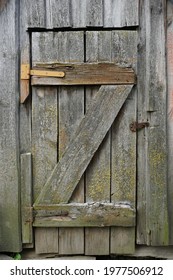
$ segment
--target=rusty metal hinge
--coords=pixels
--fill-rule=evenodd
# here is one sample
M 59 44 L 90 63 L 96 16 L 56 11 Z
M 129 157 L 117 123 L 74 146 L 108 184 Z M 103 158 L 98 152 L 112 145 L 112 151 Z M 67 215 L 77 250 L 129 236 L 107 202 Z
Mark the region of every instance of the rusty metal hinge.
M 130 130 L 133 132 L 135 132 L 139 130 L 149 126 L 149 122 L 138 122 L 140 123 L 136 122 L 132 122 L 130 125 Z

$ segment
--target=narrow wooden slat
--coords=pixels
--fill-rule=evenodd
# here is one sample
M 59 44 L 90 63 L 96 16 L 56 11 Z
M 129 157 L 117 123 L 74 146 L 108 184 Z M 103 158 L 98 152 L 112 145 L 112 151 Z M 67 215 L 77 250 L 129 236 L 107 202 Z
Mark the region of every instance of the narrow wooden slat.
M 100 201 L 105 202 L 105 201 L 110 202 L 110 150 L 110 131 L 105 138 L 103 142 L 94 156 L 88 167 L 86 171 L 86 202 Z M 94 32 L 86 32 L 86 61 L 90 63 L 100 61 L 111 61 L 111 31 L 104 31 Z M 110 232 L 108 227 L 100 229 L 96 228 L 85 228 L 85 255 L 109 255 L 109 247 L 110 249 L 109 238 Z M 89 108 L 90 104 L 99 89 L 97 85 L 93 87 L 86 87 L 86 112 Z
M 136 133 L 132 133 L 129 128 L 129 123 L 136 119 L 136 91 L 131 93 L 128 100 L 127 99 L 125 103 L 120 112 L 118 117 L 114 123 L 112 127 L 112 145 L 111 154 L 112 158 L 111 171 L 112 176 L 111 179 L 111 201 L 127 201 L 131 203 L 135 208 L 136 194 Z M 135 228 L 123 228 L 119 229 L 115 228 L 111 228 L 111 249 L 110 253 L 115 254 L 134 253 L 135 249 Z M 122 236 L 121 240 L 119 243 L 119 237 Z
M 62 27 L 70 27 L 71 25 L 71 16 L 70 1 L 72 0 L 46 0 L 46 9 L 45 7 L 46 15 L 46 28 L 50 29 Z
M 55 227 L 63 226 L 71 227 L 69 226 L 76 227 L 81 227 L 85 226 L 96 227 L 103 227 L 112 225 L 113 226 L 135 226 L 135 214 L 134 210 L 128 205 L 122 205 L 124 204 L 119 205 L 111 203 L 100 203 L 95 203 L 72 203 L 45 207 L 48 210 L 43 210 L 44 206 L 35 207 L 36 214 L 33 226 L 40 227 L 44 226 L 49 227 Z
M 103 1 L 104 9 L 104 27 L 120 27 L 133 26 L 137 26 L 138 24 L 138 17 L 139 1 L 137 0 L 105 0 L 107 1 Z
M 32 0 L 28 1 L 26 0 L 22 0 L 21 3 L 21 4 L 25 11 L 27 16 L 25 20 L 27 21 L 26 24 L 26 29 L 31 28 L 45 28 L 46 26 L 45 24 L 46 22 L 45 5 L 43 0 L 36 0 L 38 1 Z
M 71 0 L 71 12 L 72 22 L 72 26 L 75 28 L 85 28 L 86 26 L 86 19 L 87 13 L 86 15 L 88 0 Z
M 19 213 L 20 209 L 19 190 L 19 176 L 18 172 L 19 168 L 19 160 L 18 124 L 18 103 L 19 105 L 18 94 L 19 89 L 18 82 L 18 56 L 17 49 L 19 45 L 19 38 L 18 36 L 19 32 L 18 28 L 19 12 L 19 3 L 16 1 L 10 0 L 8 1 L 3 1 L 0 5 L 0 62 L 0 120 L 0 197 L 0 251 L 13 252 L 19 252 L 21 249 L 21 237 L 20 218 Z
M 26 153 L 21 155 L 21 204 L 22 224 L 22 243 L 33 243 L 33 239 L 32 220 L 32 162 L 31 153 Z
M 41 187 L 45 184 L 47 178 L 51 173 L 57 161 L 57 123 L 58 119 L 57 112 L 57 88 L 36 88 L 33 89 L 32 104 L 32 144 L 33 166 L 33 185 L 34 199 L 36 199 L 41 191 Z M 52 238 L 56 234 L 50 229 L 43 233 L 43 229 L 42 231 L 35 234 L 35 244 L 37 253 L 44 253 L 46 249 L 47 243 L 42 243 L 38 242 L 38 239 L 42 239 L 42 234 L 44 237 L 47 235 L 46 239 L 53 240 L 49 243 L 52 245 L 52 250 L 55 249 L 53 244 L 58 242 Z M 56 238 L 58 235 L 57 231 Z M 41 246 L 40 248 L 39 243 Z
M 22 153 L 26 153 L 31 152 L 31 104 L 30 99 L 25 102 L 25 104 L 20 104 L 20 152 Z M 26 4 L 27 1 L 21 1 L 20 6 L 20 60 L 21 64 L 24 64 L 29 65 L 30 61 L 30 41 L 29 34 L 30 33 L 26 32 L 28 26 L 29 16 L 29 11 Z M 20 99 L 21 103 L 23 103 L 29 95 L 29 80 L 22 80 L 20 86 Z
M 57 89 L 52 87 L 47 88 L 34 88 L 33 91 L 32 102 L 33 100 L 32 109 L 33 109 L 32 116 L 32 142 L 33 164 L 33 183 L 34 199 L 37 197 L 40 191 L 43 183 L 44 185 L 47 178 L 50 174 L 54 167 L 57 162 L 58 154 L 57 155 L 58 135 L 58 100 Z M 58 59 L 58 54 L 52 48 L 52 44 L 50 47 L 50 43 L 53 38 L 53 32 L 45 33 L 40 33 L 34 32 L 32 35 L 32 64 L 34 65 L 36 61 L 46 61 L 56 59 Z M 58 244 L 58 229 L 54 229 L 50 228 L 48 229 L 40 228 L 35 230 L 35 241 L 36 249 L 37 253 L 51 252 L 58 253 L 59 249 Z
M 119 66 L 112 63 L 97 63 L 69 64 L 68 63 L 64 64 L 53 63 L 51 64 L 42 64 L 39 66 L 46 68 L 53 68 L 60 72 L 60 71 L 65 73 L 65 75 L 62 79 L 58 78 L 38 77 L 32 77 L 32 85 L 96 85 L 101 84 L 99 85 L 110 84 L 134 84 L 136 81 L 135 75 L 133 70 L 128 68 L 124 68 Z M 36 73 L 33 72 L 33 76 L 38 74 Z M 53 76 L 54 71 L 52 71 Z
M 86 19 L 86 25 L 91 27 L 92 26 L 102 27 L 103 25 L 103 1 L 101 0 L 88 0 L 87 3 L 87 7 L 86 14 L 87 12 Z
M 168 221 L 167 188 L 168 184 L 167 177 L 167 143 L 166 110 L 166 102 L 167 97 L 166 90 L 165 35 L 165 18 L 166 14 L 165 1 L 163 0 L 156 1 L 152 0 L 140 5 L 141 21 L 139 48 L 139 62 L 138 67 L 139 71 L 138 88 L 138 120 L 150 121 L 150 127 L 138 133 L 138 195 L 137 199 L 138 203 L 138 225 L 137 229 L 138 235 L 137 243 L 141 244 L 156 245 L 167 245 L 169 241 L 168 230 Z
M 136 133 L 132 133 L 129 128 L 130 123 L 136 120 L 136 105 L 137 93 L 135 87 L 124 104 L 118 116 L 112 126 L 111 160 L 111 202 L 120 201 L 127 201 L 135 207 L 136 199 Z M 119 60 L 124 62 L 125 65 L 130 63 L 130 66 L 134 69 L 136 69 L 137 55 L 137 31 L 112 31 L 112 57 L 113 61 Z M 134 253 L 135 247 L 135 228 L 123 228 L 119 229 L 111 227 L 111 237 L 110 254 L 124 254 L 124 252 L 129 253 Z M 120 235 L 122 235 L 122 240 L 118 243 Z
M 84 114 L 84 90 L 83 86 L 75 87 L 77 86 L 69 87 L 62 86 L 58 88 L 59 96 L 59 159 L 62 158 L 63 154 L 71 139 L 73 134 L 76 130 L 80 121 Z M 58 51 L 60 55 L 59 61 L 64 62 L 71 61 L 79 63 L 84 61 L 84 37 L 83 32 L 64 32 L 59 34 L 58 42 Z M 84 254 L 84 228 L 59 228 L 59 254 L 65 255 L 74 254 Z M 84 181 L 82 177 L 70 201 L 77 202 L 84 202 Z
M 74 190 L 82 175 L 109 129 L 130 92 L 133 86 L 102 86 L 95 97 L 92 105 L 85 116 L 80 123 L 71 141 L 59 163 L 57 164 L 35 203 L 35 205 L 46 203 L 44 204 L 55 203 L 67 203 L 69 200 Z
M 173 153 L 172 149 L 173 137 L 173 52 L 172 54 L 173 46 L 173 3 L 169 2 L 168 0 L 167 9 L 167 60 L 168 90 L 168 110 L 167 108 L 168 115 L 167 119 L 168 127 L 168 158 L 168 200 L 169 222 L 169 244 L 173 246 L 173 211 L 172 207 L 173 187 L 172 189 L 173 181 L 172 167 L 173 165 Z

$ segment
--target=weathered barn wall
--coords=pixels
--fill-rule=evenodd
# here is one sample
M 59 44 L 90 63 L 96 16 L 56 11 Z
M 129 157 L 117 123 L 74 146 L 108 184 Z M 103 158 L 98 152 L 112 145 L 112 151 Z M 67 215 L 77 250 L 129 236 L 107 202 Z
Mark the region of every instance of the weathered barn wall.
M 57 157 L 61 156 L 70 138 L 71 127 L 75 128 L 77 122 L 83 117 L 88 105 L 98 88 L 78 88 L 74 94 L 70 89 L 71 96 L 68 100 L 67 89 L 59 90 L 57 95 L 57 89 L 50 87 L 45 91 L 34 87 L 32 93 L 25 103 L 20 105 L 19 113 L 19 84 L 18 80 L 19 68 L 19 41 L 20 43 L 20 64 L 34 63 L 34 54 L 39 50 L 41 54 L 43 49 L 40 37 L 45 37 L 45 59 L 56 59 L 55 52 L 51 52 L 49 36 L 57 37 L 53 35 L 53 31 L 64 31 L 61 35 L 65 45 L 59 45 L 59 53 L 65 52 L 64 57 L 58 58 L 63 61 L 72 60 L 80 62 L 105 60 L 119 62 L 115 55 L 116 51 L 125 61 L 126 66 L 133 66 L 138 74 L 138 94 L 128 101 L 132 106 L 124 106 L 125 119 L 120 126 L 118 137 L 116 131 L 107 136 L 102 153 L 92 164 L 84 177 L 89 186 L 85 197 L 91 202 L 96 198 L 90 187 L 94 181 L 95 175 L 98 171 L 95 162 L 99 162 L 100 166 L 106 163 L 112 170 L 112 185 L 116 180 L 116 171 L 119 167 L 119 173 L 123 174 L 126 170 L 120 167 L 117 163 L 120 158 L 116 148 L 122 141 L 126 151 L 130 141 L 135 147 L 136 136 L 132 139 L 129 130 L 127 142 L 120 140 L 125 139 L 124 128 L 128 129 L 128 122 L 130 115 L 135 117 L 137 100 L 137 118 L 139 122 L 149 122 L 150 126 L 138 132 L 137 141 L 137 199 L 137 236 L 136 243 L 157 246 L 173 244 L 173 213 L 172 209 L 173 197 L 172 185 L 173 181 L 172 170 L 173 161 L 172 146 L 172 49 L 173 42 L 172 37 L 173 23 L 172 25 L 173 5 L 171 0 L 67 0 L 30 0 L 1 0 L 0 5 L 0 133 L 0 251 L 21 251 L 20 213 L 19 146 L 19 133 L 20 139 L 22 198 L 22 211 L 27 211 L 26 207 L 32 207 L 32 183 L 31 156 L 36 167 L 36 160 L 42 162 L 38 167 L 38 172 L 34 171 L 33 184 L 41 187 L 45 182 L 46 171 L 42 163 L 49 168 L 53 168 L 52 163 L 56 164 Z M 128 229 L 86 229 L 84 233 L 84 229 L 50 228 L 40 228 L 35 231 L 36 249 L 38 253 L 52 253 L 109 254 L 109 245 L 107 241 L 110 237 L 112 244 L 111 253 L 127 253 L 129 235 L 134 236 L 134 228 Z M 120 36 L 110 29 L 117 29 L 127 39 L 126 34 L 138 34 L 138 68 L 135 60 L 127 65 L 128 49 L 120 53 L 121 43 Z M 42 136 L 43 145 L 37 142 L 40 124 L 44 120 L 48 130 L 52 128 L 50 135 L 55 143 L 60 145 L 59 154 L 45 150 L 42 154 L 42 148 L 47 145 Z M 32 222 L 27 224 L 22 220 L 23 227 L 22 232 L 23 246 L 33 247 Z M 84 201 L 84 179 L 82 178 L 77 192 L 71 200 Z M 118 183 L 122 192 L 117 192 L 115 187 L 113 199 L 118 197 L 119 193 L 125 194 L 128 185 L 126 177 L 120 176 L 124 179 Z M 168 26 L 167 40 L 168 54 L 167 66 L 168 74 L 168 96 L 167 92 L 166 53 L 166 4 L 167 2 Z M 30 89 L 28 80 L 21 84 L 21 92 L 26 96 Z M 68 137 L 64 142 L 64 130 L 60 129 L 59 139 L 57 139 L 57 121 L 65 130 Z M 44 112 L 45 105 L 45 110 L 51 106 L 55 112 L 54 121 L 50 121 L 51 111 Z M 79 45 L 86 39 L 85 52 L 83 42 L 80 51 L 75 45 L 77 41 Z M 67 115 L 64 108 L 65 100 L 72 115 Z M 103 246 L 96 251 L 93 244 L 102 242 Z M 111 44 L 106 44 L 112 40 L 116 50 L 110 48 Z M 136 35 L 132 45 L 132 52 L 136 45 Z M 122 153 L 122 166 L 125 166 L 125 157 Z M 167 100 L 168 102 L 168 132 L 167 129 Z M 43 100 L 39 100 L 39 94 L 46 96 Z M 51 161 L 46 162 L 44 157 L 51 157 Z M 75 109 L 81 105 L 78 116 Z M 107 196 L 103 183 L 102 192 Z M 136 164 L 133 160 L 133 168 L 135 173 Z M 106 177 L 105 186 L 111 179 Z M 135 248 L 129 244 L 130 252 Z M 81 37 L 75 41 L 75 35 Z M 130 167 L 131 161 L 129 156 L 128 161 Z M 133 201 L 134 205 L 136 199 L 134 194 Z M 99 169 L 100 176 L 104 174 Z M 119 43 L 119 50 L 115 47 Z M 35 161 L 35 154 L 39 155 Z M 84 236 L 85 234 L 85 250 L 84 247 Z M 59 114 L 58 109 L 63 109 Z M 81 35 L 85 31 L 85 36 Z
M 18 60 L 19 56 L 18 47 L 18 20 L 17 16 L 18 12 L 18 1 L 10 0 L 6 0 L 0 1 L 0 251 L 9 251 L 16 252 L 21 250 L 20 212 L 19 187 L 19 156 L 18 152 L 19 148 L 18 125 L 19 124 L 18 119 L 19 90 L 18 83 Z

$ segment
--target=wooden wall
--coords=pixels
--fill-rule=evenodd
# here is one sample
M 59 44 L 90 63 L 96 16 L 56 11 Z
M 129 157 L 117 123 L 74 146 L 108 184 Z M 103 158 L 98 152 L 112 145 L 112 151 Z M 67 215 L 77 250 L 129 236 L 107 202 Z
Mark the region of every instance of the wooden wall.
M 10 0 L 0 1 L 0 251 L 7 251 L 16 252 L 21 250 L 20 210 L 19 195 L 20 195 L 19 186 L 19 142 L 18 129 L 19 123 L 18 119 L 19 101 L 18 72 L 19 55 L 18 48 L 19 47 L 18 42 L 18 1 Z
M 30 0 L 0 0 L 0 7 L 0 116 L 0 251 L 21 251 L 20 211 L 19 148 L 19 139 L 20 141 L 20 152 L 24 161 L 26 154 L 30 163 L 31 151 L 31 100 L 21 105 L 19 114 L 19 90 L 18 86 L 19 56 L 18 48 L 20 40 L 21 63 L 30 63 L 30 48 L 31 32 L 54 29 L 73 29 L 127 28 L 136 29 L 139 23 L 138 54 L 138 121 L 149 121 L 150 127 L 138 132 L 138 140 L 137 151 L 138 155 L 137 170 L 137 244 L 159 245 L 166 245 L 173 244 L 173 213 L 172 208 L 173 196 L 172 185 L 173 181 L 172 168 L 173 162 L 172 143 L 173 139 L 172 112 L 172 68 L 173 26 L 172 22 L 173 8 L 172 1 L 160 0 L 114 0 L 63 0 Z M 21 90 L 27 92 L 30 86 L 26 83 Z M 167 50 L 168 54 L 166 62 L 166 33 L 167 35 Z M 166 18 L 167 14 L 168 25 L 166 31 Z M 20 125 L 20 140 L 19 138 L 19 124 Z M 19 22 L 19 12 L 20 14 L 20 25 Z M 138 18 L 138 8 L 140 14 Z

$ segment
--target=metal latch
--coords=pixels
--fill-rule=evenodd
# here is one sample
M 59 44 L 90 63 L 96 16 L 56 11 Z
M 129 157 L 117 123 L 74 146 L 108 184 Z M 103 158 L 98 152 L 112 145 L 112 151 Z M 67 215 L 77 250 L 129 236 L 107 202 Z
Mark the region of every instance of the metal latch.
M 149 126 L 149 122 L 139 122 L 141 123 L 136 122 L 132 122 L 130 125 L 130 129 L 132 132 L 136 132 L 136 131 L 144 128 Z

